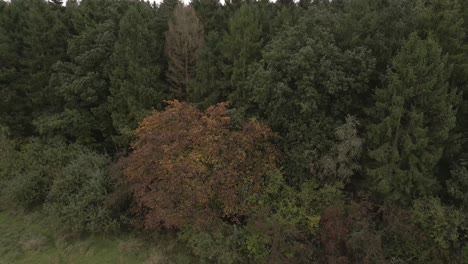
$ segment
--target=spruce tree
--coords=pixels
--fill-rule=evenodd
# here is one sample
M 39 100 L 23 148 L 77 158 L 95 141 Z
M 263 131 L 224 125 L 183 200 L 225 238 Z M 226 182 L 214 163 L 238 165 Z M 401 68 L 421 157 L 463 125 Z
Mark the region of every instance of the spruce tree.
M 234 13 L 229 22 L 228 30 L 224 36 L 223 41 L 223 54 L 226 62 L 224 71 L 229 80 L 230 88 L 229 100 L 236 106 L 242 106 L 246 104 L 249 99 L 249 91 L 246 82 L 248 75 L 249 66 L 260 59 L 261 55 L 261 49 L 264 45 L 262 25 L 260 21 L 259 10 L 252 4 L 244 4 Z
M 67 57 L 54 65 L 54 71 L 50 79 L 50 85 L 57 99 L 58 109 L 49 114 L 43 115 L 34 122 L 41 134 L 48 137 L 61 136 L 71 142 L 75 142 L 104 151 L 114 152 L 113 143 L 111 137 L 115 132 L 113 127 L 108 105 L 108 98 L 110 94 L 110 59 L 117 39 L 118 27 L 117 22 L 125 8 L 126 2 L 106 1 L 84 1 L 70 15 L 73 27 L 72 31 L 76 31 L 77 35 L 70 39 L 67 52 Z
M 187 94 L 191 89 L 191 85 L 193 81 L 198 50 L 203 46 L 204 40 L 204 32 L 203 27 L 198 18 L 192 6 L 178 5 L 174 10 L 174 14 L 169 24 L 169 28 L 166 34 L 165 52 L 168 62 L 167 78 L 170 84 L 170 88 L 172 93 L 175 98 L 183 100 L 187 98 Z
M 443 53 L 448 55 L 447 63 L 453 67 L 449 80 L 449 87 L 458 89 L 466 94 L 468 83 L 468 50 L 464 49 L 465 32 L 463 25 L 463 15 L 462 2 L 458 0 L 420 0 L 416 2 L 416 9 L 418 25 L 418 32 L 419 36 L 424 36 L 431 35 L 438 42 Z M 459 159 L 463 156 L 463 149 L 467 143 L 465 131 L 467 127 L 467 112 L 462 103 L 458 109 L 457 122 L 455 129 L 451 131 L 441 168 L 446 170 L 442 172 L 447 176 L 449 175 L 449 169 L 453 162 Z
M 15 80 L 19 80 L 19 56 L 18 47 L 15 43 L 14 29 L 16 28 L 14 23 L 12 6 L 2 1 L 0 4 L 0 123 L 8 127 L 13 134 L 16 135 L 25 130 L 24 127 L 26 113 L 24 111 L 24 105 L 21 101 L 25 100 L 24 96 L 18 86 Z M 14 112 L 16 116 L 12 116 Z
M 392 59 L 402 46 L 407 38 L 416 28 L 416 16 L 413 1 L 401 0 L 345 0 L 341 1 L 332 1 L 333 11 L 336 15 L 336 19 L 333 31 L 337 41 L 337 45 L 343 48 L 352 48 L 356 46 L 363 46 L 370 50 L 376 59 L 376 71 L 373 75 L 371 81 L 374 86 L 380 86 Z
M 219 0 L 194 0 L 189 4 L 195 9 L 196 13 L 200 20 L 203 26 L 205 33 L 208 34 L 212 31 L 216 31 L 219 32 L 225 29 L 227 22 L 224 16 L 225 14 L 223 7 Z
M 21 75 L 27 75 L 28 96 L 31 100 L 31 118 L 35 118 L 39 114 L 50 111 L 54 106 L 53 98 L 54 94 L 49 87 L 49 79 L 52 72 L 52 66 L 58 61 L 64 58 L 66 54 L 67 44 L 67 33 L 66 28 L 60 19 L 60 10 L 42 0 L 33 0 L 29 5 L 29 11 L 27 14 L 24 35 L 24 45 L 22 63 L 24 67 L 24 71 Z
M 371 179 L 370 186 L 382 199 L 387 199 L 402 204 L 409 204 L 414 198 L 433 194 L 437 187 L 435 172 L 436 166 L 441 157 L 450 131 L 455 125 L 455 109 L 457 97 L 454 91 L 450 91 L 447 81 L 450 73 L 447 61 L 436 41 L 431 38 L 424 40 L 419 38 L 416 34 L 412 34 L 402 49 L 394 59 L 392 67 L 387 74 L 388 86 L 376 90 L 375 123 L 369 127 L 370 162 L 368 171 Z
M 188 90 L 189 100 L 194 103 L 203 108 L 206 108 L 217 103 L 225 101 L 229 95 L 229 82 L 223 71 L 224 65 L 223 61 L 222 44 L 223 35 L 218 32 L 212 30 L 206 37 L 204 45 L 199 51 L 195 72 L 195 77 L 192 84 L 193 89 Z
M 141 3 L 136 3 L 130 7 L 123 17 L 120 22 L 118 37 L 115 46 L 110 64 L 112 68 L 110 75 L 111 84 L 110 91 L 111 95 L 109 105 L 114 126 L 121 136 L 114 138 L 121 144 L 127 144 L 128 137 L 136 127 L 138 122 L 150 112 L 152 108 L 161 109 L 162 101 L 167 98 L 166 86 L 161 79 L 161 52 L 163 45 L 158 37 L 163 32 L 158 32 L 157 21 L 156 22 L 153 8 L 147 4 Z
M 59 18 L 59 10 L 54 8 L 46 2 L 41 0 L 26 1 L 22 0 L 16 0 L 3 6 L 0 20 L 1 34 L 0 41 L 2 61 L 0 76 L 3 96 L 2 113 L 0 118 L 10 129 L 15 136 L 29 136 L 35 134 L 32 124 L 33 119 L 40 114 L 49 110 L 52 105 L 50 99 L 52 95 L 48 87 L 48 82 L 53 64 L 65 55 L 66 47 L 66 35 L 65 28 Z

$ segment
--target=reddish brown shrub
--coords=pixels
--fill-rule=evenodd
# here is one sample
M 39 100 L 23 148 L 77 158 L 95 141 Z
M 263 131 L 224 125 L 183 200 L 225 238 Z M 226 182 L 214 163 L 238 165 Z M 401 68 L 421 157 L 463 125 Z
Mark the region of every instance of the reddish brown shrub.
M 358 203 L 352 202 L 349 206 L 337 205 L 328 207 L 323 213 L 321 218 L 319 234 L 321 246 L 323 251 L 323 263 L 385 263 L 384 258 L 381 237 L 371 226 L 373 216 L 369 206 L 363 203 Z
M 227 105 L 223 103 L 209 108 L 204 113 L 186 103 L 171 101 L 168 108 L 162 112 L 155 112 L 143 120 L 136 132 L 137 139 L 133 145 L 133 152 L 121 162 L 123 170 L 138 206 L 137 211 L 142 214 L 145 227 L 151 229 L 162 227 L 171 228 L 179 228 L 188 225 L 207 225 L 215 218 L 227 218 L 235 221 L 237 217 L 245 215 L 249 208 L 245 198 L 261 190 L 266 172 L 274 168 L 276 160 L 276 152 L 270 141 L 273 135 L 270 129 L 254 120 L 247 122 L 238 130 L 231 129 Z

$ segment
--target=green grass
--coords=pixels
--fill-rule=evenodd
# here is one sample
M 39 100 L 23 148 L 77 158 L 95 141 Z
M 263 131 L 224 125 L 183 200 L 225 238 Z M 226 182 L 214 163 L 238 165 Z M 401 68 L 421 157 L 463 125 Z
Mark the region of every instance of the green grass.
M 49 226 L 37 215 L 25 215 L 0 212 L 0 264 L 21 263 L 41 264 L 42 263 L 52 264 L 57 263 L 77 264 L 84 263 L 88 264 L 97 263 L 102 264 L 109 263 L 116 264 L 123 263 L 128 264 L 137 263 L 168 263 L 166 262 L 157 260 L 163 258 L 160 253 L 150 253 L 155 251 L 142 241 L 130 236 L 119 237 L 113 236 L 95 236 L 79 239 L 66 239 L 55 232 L 53 228 Z M 149 258 L 154 260 L 152 262 L 148 262 Z

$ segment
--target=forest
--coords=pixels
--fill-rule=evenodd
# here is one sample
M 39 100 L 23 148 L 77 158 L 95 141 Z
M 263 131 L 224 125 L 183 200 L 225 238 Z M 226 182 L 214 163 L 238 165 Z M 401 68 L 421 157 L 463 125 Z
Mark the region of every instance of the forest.
M 167 256 L 153 259 L 153 263 L 331 263 L 468 263 L 468 1 L 464 0 L 256 0 L 192 0 L 188 5 L 176 0 L 165 0 L 158 4 L 135 0 L 10 0 L 0 0 L 0 214 L 22 216 L 37 215 L 67 240 L 130 234 L 152 246 L 154 236 L 162 236 L 174 246 L 161 249 Z M 0 238 L 0 263 L 8 247 Z

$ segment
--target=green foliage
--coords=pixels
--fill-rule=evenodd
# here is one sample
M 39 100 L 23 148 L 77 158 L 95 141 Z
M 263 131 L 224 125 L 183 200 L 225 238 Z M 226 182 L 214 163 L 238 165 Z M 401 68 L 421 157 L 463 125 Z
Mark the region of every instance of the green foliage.
M 156 246 L 153 244 L 141 247 L 137 252 L 130 252 L 122 250 L 122 245 L 130 243 L 136 239 L 126 235 L 121 234 L 118 236 L 109 235 L 103 236 L 100 235 L 84 237 L 79 239 L 71 238 L 67 234 L 63 234 L 50 225 L 50 219 L 42 214 L 38 213 L 25 215 L 21 214 L 2 211 L 0 214 L 0 246 L 0 262 L 5 263 L 44 264 L 57 263 L 91 264 L 89 263 L 114 263 L 137 264 L 145 263 L 152 264 L 157 264 L 161 262 L 151 262 L 154 259 L 149 257 L 151 251 L 160 251 L 164 249 L 164 244 Z M 171 240 L 165 239 L 165 243 L 173 243 Z M 160 258 L 164 258 L 164 254 L 160 253 Z M 144 240 L 136 240 L 144 244 Z M 161 263 L 173 263 L 171 262 L 163 262 Z
M 262 263 L 285 263 L 283 262 L 306 263 L 314 259 L 314 254 L 318 253 L 311 242 L 306 237 L 317 236 L 322 212 L 328 205 L 339 203 L 343 198 L 343 194 L 340 186 L 328 184 L 323 186 L 312 180 L 307 181 L 302 184 L 300 190 L 296 190 L 288 185 L 280 173 L 276 172 L 269 175 L 266 190 L 262 195 L 250 201 L 256 205 L 255 212 L 248 222 L 245 235 L 246 237 L 245 247 L 250 256 Z
M 230 94 L 229 99 L 236 106 L 241 106 L 248 102 L 250 97 L 246 82 L 248 75 L 248 69 L 250 64 L 259 60 L 260 52 L 264 42 L 260 14 L 258 9 L 255 5 L 243 4 L 233 15 L 230 19 L 228 29 L 223 38 L 223 54 L 226 61 L 228 62 L 225 69 L 225 73 L 230 84 Z
M 455 243 L 458 242 L 458 228 L 461 224 L 463 220 L 462 215 L 457 211 L 449 207 L 444 206 L 438 198 L 424 198 L 416 201 L 415 200 L 413 212 L 413 221 L 422 228 L 429 237 L 434 241 L 436 245 L 442 249 L 447 249 Z
M 155 12 L 151 9 L 146 4 L 138 2 L 131 6 L 126 12 L 120 20 L 118 38 L 116 39 L 111 61 L 109 109 L 111 114 L 114 128 L 119 132 L 119 137 L 113 139 L 122 146 L 128 145 L 132 132 L 136 127 L 138 122 L 144 117 L 149 114 L 152 109 L 161 109 L 163 100 L 167 98 L 167 93 L 165 85 L 161 80 L 161 66 L 158 64 L 161 58 L 163 43 L 159 41 L 158 36 L 162 34 L 157 26 L 155 19 Z
M 80 151 L 62 170 L 59 177 L 55 178 L 51 187 L 47 195 L 46 206 L 46 211 L 61 230 L 76 233 L 88 232 L 93 233 L 106 232 L 116 230 L 118 223 L 115 219 L 112 219 L 110 210 L 106 206 L 106 202 L 110 193 L 113 189 L 113 182 L 109 174 L 108 169 L 109 161 L 107 157 L 86 151 Z
M 208 108 L 210 106 L 227 99 L 230 93 L 227 78 L 223 72 L 222 36 L 220 32 L 212 31 L 206 35 L 204 47 L 203 45 L 199 51 L 195 72 L 195 77 L 192 86 L 194 88 L 189 91 L 188 96 L 189 100 L 204 108 Z
M 369 165 L 369 174 L 372 180 L 372 188 L 379 194 L 387 199 L 404 204 L 409 204 L 413 198 L 435 193 L 438 186 L 435 175 L 435 168 L 442 156 L 444 146 L 450 131 L 455 125 L 455 108 L 458 100 L 455 92 L 449 88 L 447 81 L 450 69 L 437 43 L 431 39 L 423 40 L 413 34 L 393 62 L 392 68 L 387 72 L 388 87 L 378 89 L 376 93 L 375 118 L 376 124 L 369 126 L 369 138 L 371 150 L 369 154 L 373 161 Z
M 465 161 L 461 161 L 460 164 L 456 164 L 451 171 L 451 178 L 447 182 L 447 189 L 448 193 L 452 199 L 454 199 L 457 204 L 460 208 L 468 209 L 468 192 L 465 190 L 468 190 L 468 163 Z
M 337 39 L 337 43 L 340 47 L 351 48 L 358 46 L 363 46 L 370 50 L 372 55 L 376 60 L 376 72 L 373 73 L 372 82 L 378 85 L 386 71 L 392 59 L 398 52 L 407 38 L 414 30 L 416 26 L 414 7 L 413 1 L 399 0 L 345 0 L 332 3 L 339 7 L 334 11 L 338 13 L 336 26 L 334 30 Z
M 18 161 L 19 154 L 16 150 L 16 142 L 8 138 L 8 132 L 6 128 L 0 125 L 0 187 L 1 193 L 0 197 L 3 198 L 4 194 L 3 193 L 7 192 L 7 188 L 9 180 L 14 177 L 16 170 L 19 166 Z M 7 207 L 5 200 L 1 198 L 0 208 L 4 208 Z
M 116 4 L 111 4 L 106 11 L 103 5 L 109 4 L 108 1 L 99 1 L 102 5 L 87 0 L 80 5 L 81 9 L 77 10 L 73 17 L 72 21 L 78 23 L 74 26 L 79 30 L 79 35 L 72 38 L 68 44 L 67 60 L 57 62 L 54 66 L 54 73 L 50 79 L 51 88 L 58 98 L 60 108 L 37 119 L 35 123 L 41 135 L 48 137 L 59 135 L 70 141 L 96 148 L 103 150 L 103 146 L 109 148 L 110 141 L 113 130 L 112 122 L 108 108 L 107 98 L 110 94 L 109 89 L 109 62 L 117 36 L 118 29 L 115 16 L 111 11 L 116 8 Z M 81 29 L 83 21 L 87 21 L 87 26 Z
M 65 7 L 62 0 L 0 0 L 0 210 L 22 210 L 43 215 L 58 230 L 72 234 L 104 232 L 136 227 L 160 228 L 160 234 L 169 239 L 169 258 L 157 250 L 148 263 L 174 262 L 182 263 L 463 263 L 468 256 L 468 171 L 468 0 L 313 0 L 251 1 L 231 0 L 222 5 L 218 0 L 194 0 L 187 7 L 178 0 L 164 0 L 159 4 L 128 0 L 68 0 Z M 92 262 L 91 258 L 60 252 L 48 259 L 45 252 L 55 252 L 57 242 L 29 234 L 20 239 L 17 231 L 4 231 L 7 244 L 0 238 L 0 262 Z M 182 101 L 180 110 L 160 119 L 144 118 L 153 110 L 160 111 L 171 97 L 186 100 L 207 111 L 202 113 Z M 142 245 L 130 240 L 119 245 L 122 254 L 134 254 Z M 129 142 L 142 131 L 152 131 L 136 144 L 129 149 Z M 111 258 L 103 258 L 101 262 L 128 260 L 110 249 Z M 127 154 L 124 177 L 116 161 Z M 252 117 L 270 125 L 272 132 L 253 121 L 244 126 Z M 254 143 L 267 135 L 272 136 L 267 145 Z M 228 100 L 233 109 L 212 106 Z M 273 167 L 279 170 L 267 173 Z
M 218 263 L 222 264 L 245 263 L 247 259 L 244 252 L 242 251 L 243 241 L 243 231 L 241 227 L 237 226 L 231 226 L 224 223 L 215 223 L 207 230 L 200 230 L 188 228 L 181 231 L 178 235 L 178 239 L 187 245 L 187 246 L 191 251 L 191 253 L 199 258 L 201 263 Z
M 51 107 L 52 95 L 48 87 L 49 77 L 52 71 L 52 65 L 65 55 L 67 39 L 65 28 L 58 16 L 58 10 L 51 9 L 46 1 L 39 0 L 27 1 L 17 0 L 1 7 L 2 11 L 0 17 L 0 57 L 2 61 L 0 74 L 2 102 L 0 120 L 12 130 L 14 136 L 30 136 L 34 131 L 31 123 L 34 118 Z
M 332 143 L 333 130 L 342 123 L 346 115 L 351 114 L 360 117 L 364 115 L 362 106 L 367 105 L 363 95 L 369 93 L 368 78 L 372 71 L 374 63 L 372 58 L 365 49 L 359 48 L 352 50 L 342 50 L 335 45 L 333 37 L 326 28 L 315 26 L 308 26 L 314 22 L 312 19 L 304 19 L 300 24 L 285 31 L 270 43 L 264 52 L 261 64 L 256 66 L 256 70 L 251 76 L 249 84 L 254 88 L 254 100 L 258 105 L 261 115 L 267 119 L 275 131 L 279 132 L 283 137 L 283 145 L 287 158 L 286 168 L 288 176 L 297 181 L 306 180 L 311 161 L 326 150 Z
M 117 223 L 111 216 L 111 211 L 106 204 L 109 193 L 113 190 L 114 184 L 108 173 L 109 160 L 105 157 L 91 152 L 77 145 L 68 145 L 58 142 L 46 142 L 34 141 L 24 144 L 19 144 L 2 136 L 0 140 L 0 145 L 2 158 L 0 162 L 0 183 L 2 203 L 2 208 L 12 208 L 28 210 L 46 207 L 49 214 L 62 230 L 72 231 L 76 233 L 85 232 L 104 232 L 116 227 Z
M 27 144 L 23 144 L 19 146 L 19 150 L 10 150 L 8 158 L 3 161 L 6 165 L 7 170 L 7 174 L 2 177 L 3 182 L 2 199 L 10 207 L 29 210 L 42 205 L 45 201 L 55 178 L 60 176 L 61 170 L 76 154 L 74 147 L 68 147 L 61 143 L 53 142 L 42 143 L 38 141 L 33 141 Z
M 190 2 L 191 3 L 203 25 L 204 31 L 208 33 L 212 31 L 216 31 L 218 32 L 222 30 L 226 27 L 227 22 L 224 16 L 225 12 L 221 3 L 219 0 L 195 0 Z

